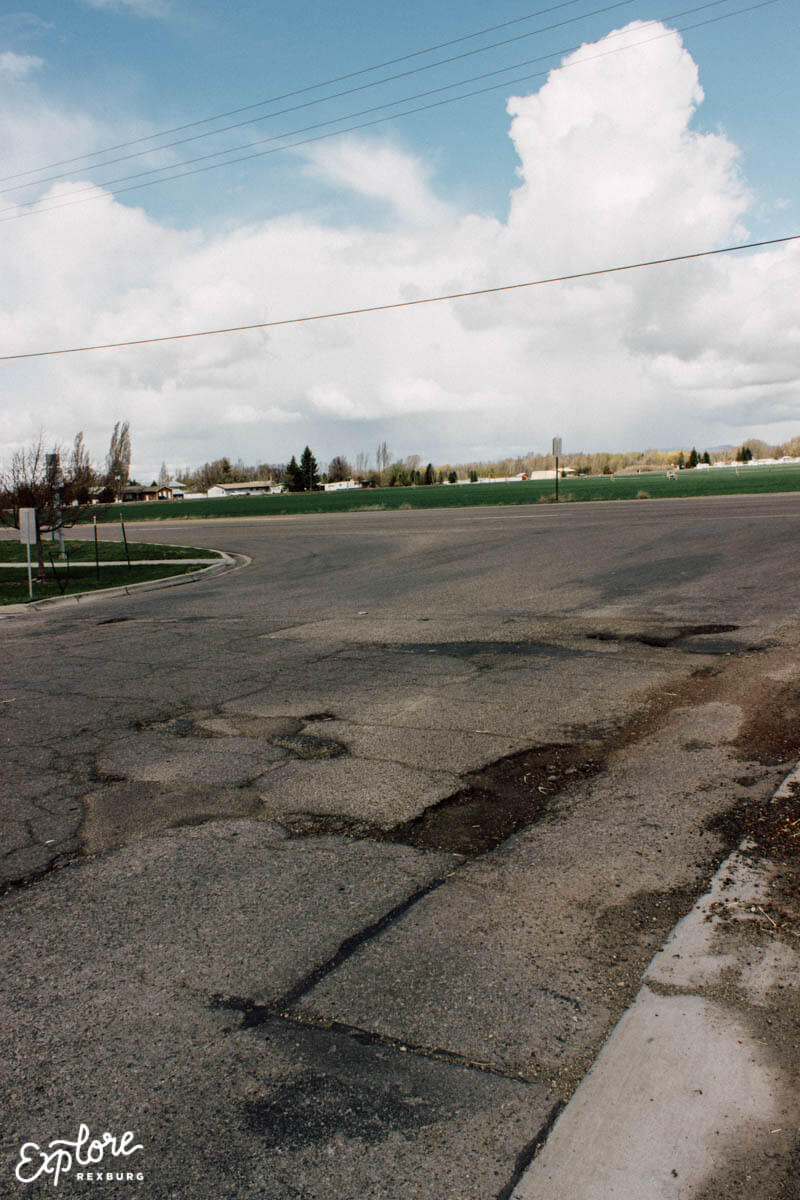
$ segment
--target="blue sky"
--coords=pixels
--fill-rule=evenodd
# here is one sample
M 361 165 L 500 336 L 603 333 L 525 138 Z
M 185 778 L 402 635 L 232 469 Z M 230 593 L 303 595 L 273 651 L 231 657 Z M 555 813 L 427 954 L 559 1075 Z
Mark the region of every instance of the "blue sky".
M 182 0 L 36 0 L 0 17 L 0 90 L 8 122 L 0 146 L 8 176 L 192 122 L 460 38 L 459 43 L 276 105 L 283 108 L 513 37 L 515 42 L 383 85 L 140 159 L 89 170 L 89 159 L 50 172 L 64 178 L 2 196 L 0 238 L 9 281 L 0 323 L 4 353 L 223 325 L 505 282 L 525 278 L 799 232 L 796 59 L 800 18 L 789 0 L 733 16 L 744 0 L 728 0 L 676 17 L 684 5 L 576 3 L 487 6 L 476 2 L 388 5 Z M 100 458 L 113 420 L 130 418 L 142 472 L 220 456 L 281 460 L 310 441 L 322 458 L 371 450 L 385 436 L 397 453 L 454 461 L 541 449 L 554 422 L 565 426 L 573 450 L 728 441 L 752 431 L 773 441 L 800 432 L 789 279 L 797 260 L 789 250 L 733 274 L 668 276 L 603 294 L 620 308 L 606 330 L 579 292 L 560 292 L 557 335 L 536 346 L 550 318 L 526 309 L 536 333 L 525 333 L 507 303 L 445 321 L 372 323 L 366 348 L 350 330 L 320 330 L 308 341 L 293 333 L 193 352 L 131 351 L 6 367 L 0 421 L 0 458 L 39 429 L 65 440 L 81 427 Z M 528 81 L 319 143 L 114 196 L 116 177 L 256 140 L 492 71 L 502 72 L 464 89 L 532 76 Z M 758 304 L 758 341 L 747 363 L 735 361 L 722 315 L 733 294 Z M 683 312 L 719 303 L 720 324 L 700 347 L 678 326 L 665 283 L 694 287 L 674 298 Z M 459 339 L 474 319 L 482 334 L 485 376 L 464 378 Z M 605 379 L 604 422 L 583 397 L 586 379 Z M 576 143 L 569 113 L 594 105 L 587 141 Z M 586 43 L 597 62 L 572 64 L 547 81 L 569 50 Z M 653 115 L 628 132 L 622 86 L 632 109 Z M 546 401 L 532 411 L 526 402 L 528 370 Z M 648 26 L 604 42 L 612 30 L 669 17 L 663 28 Z M 54 211 L 28 216 L 10 206 L 37 200 Z M 631 162 L 631 198 L 619 196 L 625 154 Z M 689 198 L 698 174 L 708 171 L 707 191 Z M 507 109 L 510 96 L 533 98 L 515 114 Z M 260 293 L 253 266 L 261 254 L 265 286 Z M 547 250 L 549 220 L 562 257 Z M 695 66 L 703 95 L 693 89 L 688 63 Z M 590 236 L 597 213 L 605 234 Z M 467 35 L 508 22 L 490 35 Z

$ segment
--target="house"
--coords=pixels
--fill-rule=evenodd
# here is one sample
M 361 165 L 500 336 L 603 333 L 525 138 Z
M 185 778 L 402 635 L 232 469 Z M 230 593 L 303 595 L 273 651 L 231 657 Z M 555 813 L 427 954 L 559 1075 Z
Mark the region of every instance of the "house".
M 362 485 L 360 482 L 350 479 L 326 483 L 322 486 L 325 492 L 330 492 L 346 490 L 360 489 Z
M 173 490 L 169 485 L 154 485 L 147 487 L 139 485 L 130 485 L 123 488 L 121 494 L 122 503 L 133 502 L 150 502 L 174 499 Z
M 244 481 L 214 485 L 208 489 L 207 496 L 211 498 L 218 497 L 281 494 L 284 490 L 283 485 L 272 481 Z

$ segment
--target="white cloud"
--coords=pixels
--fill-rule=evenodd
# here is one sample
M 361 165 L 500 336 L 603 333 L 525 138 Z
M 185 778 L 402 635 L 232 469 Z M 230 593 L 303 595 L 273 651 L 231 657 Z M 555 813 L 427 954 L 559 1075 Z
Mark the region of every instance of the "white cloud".
M 546 447 L 553 433 L 562 433 L 567 450 L 737 441 L 753 420 L 780 439 L 800 430 L 800 312 L 795 284 L 800 248 L 788 246 L 436 305 L 5 367 L 0 419 L 0 458 L 43 426 L 66 441 L 80 428 L 100 459 L 115 419 L 132 420 L 135 466 L 149 479 L 163 460 L 187 464 L 226 455 L 253 461 L 284 461 L 308 442 L 320 459 L 372 449 L 385 436 L 395 453 L 449 461 Z M 216 232 L 175 230 L 108 196 L 0 228 L 0 341 L 5 353 L 210 329 L 390 303 L 724 246 L 743 237 L 750 199 L 735 146 L 723 135 L 694 128 L 702 94 L 695 65 L 675 34 L 622 53 L 598 57 L 604 46 L 583 48 L 536 93 L 510 100 L 511 134 L 521 163 L 505 222 L 458 211 L 435 191 L 429 166 L 393 143 L 347 138 L 316 147 L 303 168 L 322 183 L 378 205 L 384 218 L 335 227 L 295 214 Z M 29 113 L 13 117 L 14 135 L 36 130 Z M 48 194 L 69 199 L 81 184 L 78 178 Z M 90 124 L 75 122 L 74 136 L 91 141 Z M 611 43 L 639 38 L 636 24 Z
M 425 165 L 405 151 L 389 144 L 378 144 L 353 138 L 322 142 L 307 153 L 308 172 L 320 179 L 386 205 L 405 223 L 417 225 L 439 225 L 453 218 L 454 214 L 450 207 L 434 194 L 430 187 Z
M 86 6 L 99 10 L 107 10 L 117 12 L 129 12 L 136 16 L 143 17 L 164 17 L 169 14 L 170 6 L 167 0 L 81 0 Z
M 13 82 L 18 82 L 25 79 L 43 66 L 44 60 L 38 56 L 21 54 L 9 51 L 0 52 L 0 78 Z

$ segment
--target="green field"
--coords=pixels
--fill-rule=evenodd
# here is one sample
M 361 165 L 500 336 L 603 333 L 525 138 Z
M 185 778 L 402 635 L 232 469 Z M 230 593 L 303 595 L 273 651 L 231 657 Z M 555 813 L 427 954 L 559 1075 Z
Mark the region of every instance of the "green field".
M 71 567 L 68 579 L 65 566 L 56 565 L 56 572 L 61 584 L 55 579 L 48 562 L 47 571 L 47 581 L 43 583 L 33 581 L 33 601 L 84 592 L 131 585 L 191 572 L 199 568 L 190 564 L 174 562 L 165 565 L 134 566 L 130 569 L 105 566 L 100 566 L 99 578 L 93 564 Z M 6 605 L 30 602 L 27 567 L 19 568 L 3 568 L 0 572 L 0 605 Z
M 553 480 L 512 483 L 418 486 L 328 493 L 320 492 L 257 497 L 229 497 L 214 499 L 112 505 L 96 511 L 98 522 L 118 522 L 122 514 L 127 522 L 257 516 L 278 516 L 355 511 L 509 505 L 546 502 L 553 496 Z M 743 467 L 739 469 L 686 470 L 669 479 L 665 473 L 631 475 L 574 477 L 559 480 L 559 499 L 563 502 L 645 499 L 800 491 L 800 464 L 771 467 Z

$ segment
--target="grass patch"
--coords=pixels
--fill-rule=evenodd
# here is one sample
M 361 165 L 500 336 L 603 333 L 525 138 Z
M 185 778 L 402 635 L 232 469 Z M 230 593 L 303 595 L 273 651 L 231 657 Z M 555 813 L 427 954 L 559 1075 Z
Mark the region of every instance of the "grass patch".
M 168 546 L 128 541 L 128 550 L 131 560 L 170 560 L 192 558 L 221 558 L 219 551 L 179 546 Z M 65 540 L 65 547 L 70 563 L 95 563 L 94 539 L 88 540 Z M 26 546 L 19 541 L 0 541 L 0 563 L 27 563 Z M 124 542 L 98 540 L 98 555 L 101 562 L 126 562 Z M 43 545 L 45 560 L 49 569 L 48 554 L 52 554 L 58 571 L 63 565 L 58 557 L 61 548 L 57 541 L 44 541 Z M 31 546 L 31 554 L 35 564 L 35 548 Z
M 283 516 L 360 511 L 514 505 L 543 502 L 553 495 L 553 480 L 540 480 L 523 482 L 381 489 L 224 498 L 115 505 L 96 509 L 97 522 L 119 522 L 121 515 L 127 522 L 175 519 L 208 519 L 259 516 Z M 752 494 L 800 491 L 800 466 L 796 465 L 682 471 L 671 479 L 664 473 L 632 475 L 570 477 L 560 481 L 561 501 L 634 500 L 645 482 L 650 498 L 699 497 L 730 494 Z
M 131 585 L 191 572 L 198 568 L 190 564 L 176 562 L 163 565 L 133 566 L 131 570 L 101 566 L 98 577 L 94 566 L 71 566 L 68 579 L 65 565 L 55 569 L 62 585 L 53 577 L 49 564 L 47 568 L 48 579 L 44 584 L 33 580 L 33 601 L 77 593 Z M 27 568 L 11 568 L 0 571 L 0 605 L 29 603 Z

